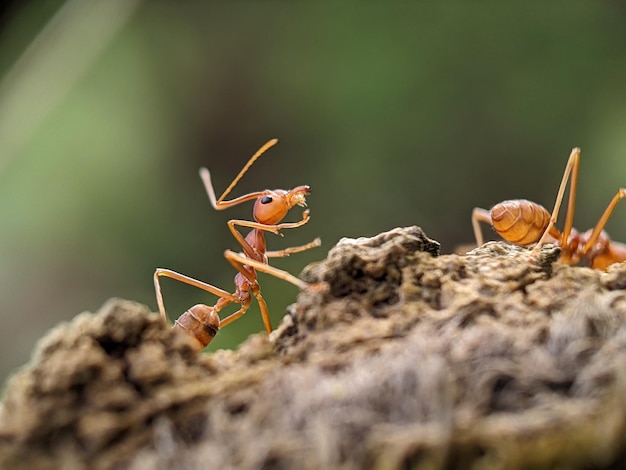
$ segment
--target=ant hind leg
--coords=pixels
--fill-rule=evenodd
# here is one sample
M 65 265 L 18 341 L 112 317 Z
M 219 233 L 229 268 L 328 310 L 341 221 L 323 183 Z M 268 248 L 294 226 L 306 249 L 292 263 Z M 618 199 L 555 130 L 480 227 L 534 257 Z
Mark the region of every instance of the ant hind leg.
M 153 278 L 157 302 L 160 314 L 163 319 L 167 321 L 167 317 L 159 277 L 167 277 L 189 285 L 193 286 L 211 293 L 219 297 L 228 303 L 236 301 L 236 297 L 232 294 L 219 288 L 169 269 L 157 268 L 155 271 Z

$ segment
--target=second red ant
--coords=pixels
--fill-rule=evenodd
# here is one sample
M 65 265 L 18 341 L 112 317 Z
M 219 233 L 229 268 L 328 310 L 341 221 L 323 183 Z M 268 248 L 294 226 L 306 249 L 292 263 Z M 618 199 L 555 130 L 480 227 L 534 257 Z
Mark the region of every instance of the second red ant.
M 277 143 L 278 139 L 272 139 L 262 146 L 250 159 L 220 197 L 216 199 L 209 171 L 205 168 L 200 169 L 200 175 L 212 205 L 217 210 L 222 210 L 254 199 L 253 216 L 255 221 L 237 220 L 228 220 L 228 227 L 244 252 L 237 253 L 227 249 L 224 253 L 225 258 L 238 272 L 234 279 L 235 291 L 231 293 L 212 285 L 168 269 L 157 268 L 154 274 L 154 282 L 158 307 L 163 320 L 167 318 L 160 283 L 160 277 L 167 277 L 202 289 L 219 297 L 214 306 L 199 304 L 192 307 L 181 315 L 174 324 L 174 328 L 184 331 L 197 341 L 197 349 L 202 349 L 211 341 L 220 328 L 229 324 L 239 318 L 248 310 L 253 296 L 257 299 L 266 331 L 270 333 L 272 329 L 267 305 L 260 292 L 256 271 L 264 272 L 291 283 L 302 289 L 310 286 L 305 282 L 287 272 L 268 265 L 268 258 L 283 257 L 321 245 L 319 237 L 307 244 L 275 251 L 266 251 L 265 231 L 283 236 L 280 230 L 300 227 L 309 221 L 309 210 L 305 210 L 300 221 L 292 223 L 280 223 L 293 206 L 306 206 L 305 197 L 312 191 L 309 186 L 298 186 L 290 190 L 265 190 L 251 193 L 226 201 L 224 200 L 254 162 L 266 151 Z M 218 314 L 222 309 L 232 303 L 241 304 L 239 310 L 221 320 Z M 244 237 L 236 227 L 245 227 L 253 229 Z
M 614 263 L 626 261 L 626 245 L 611 240 L 603 229 L 611 216 L 619 201 L 626 196 L 626 188 L 620 188 L 610 202 L 594 228 L 582 233 L 573 228 L 573 222 L 580 156 L 580 148 L 574 148 L 569 157 L 559 189 L 552 214 L 539 204 L 523 199 L 505 201 L 496 205 L 489 211 L 479 208 L 473 209 L 472 222 L 477 244 L 482 246 L 483 240 L 479 222 L 489 223 L 501 237 L 512 243 L 520 245 L 528 245 L 537 242 L 531 253 L 531 259 L 535 258 L 544 243 L 554 243 L 561 247 L 560 261 L 573 266 L 581 261 L 587 261 L 590 267 L 603 270 Z M 569 197 L 563 231 L 560 231 L 555 227 L 568 179 L 570 183 Z

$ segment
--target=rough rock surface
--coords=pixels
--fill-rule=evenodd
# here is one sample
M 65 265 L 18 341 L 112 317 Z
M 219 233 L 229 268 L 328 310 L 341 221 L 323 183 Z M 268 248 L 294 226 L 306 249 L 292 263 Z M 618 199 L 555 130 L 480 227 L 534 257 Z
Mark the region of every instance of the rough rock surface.
M 303 291 L 272 336 L 253 335 L 236 350 L 203 355 L 194 353 L 187 338 L 172 331 L 144 307 L 131 301 L 111 300 L 96 314 L 85 313 L 53 330 L 39 344 L 30 363 L 9 381 L 0 409 L 0 468 L 28 469 L 197 468 L 287 469 L 500 468 L 623 468 L 626 457 L 626 264 L 612 266 L 606 273 L 557 264 L 558 248 L 545 246 L 536 261 L 530 263 L 527 250 L 496 241 L 466 254 L 438 256 L 439 246 L 415 226 L 386 232 L 370 239 L 343 240 L 330 251 L 326 260 L 307 267 L 301 277 L 318 288 Z

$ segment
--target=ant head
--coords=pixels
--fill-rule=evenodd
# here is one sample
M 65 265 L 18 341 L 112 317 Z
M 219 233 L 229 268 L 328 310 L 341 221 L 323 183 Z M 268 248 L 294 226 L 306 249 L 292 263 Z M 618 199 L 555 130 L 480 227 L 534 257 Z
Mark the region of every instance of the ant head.
M 266 190 L 257 198 L 253 210 L 253 216 L 257 222 L 268 225 L 273 225 L 279 223 L 286 215 L 290 209 L 296 205 L 302 206 L 306 206 L 305 196 L 309 194 L 311 190 L 309 186 L 299 186 L 289 191 L 281 190 Z

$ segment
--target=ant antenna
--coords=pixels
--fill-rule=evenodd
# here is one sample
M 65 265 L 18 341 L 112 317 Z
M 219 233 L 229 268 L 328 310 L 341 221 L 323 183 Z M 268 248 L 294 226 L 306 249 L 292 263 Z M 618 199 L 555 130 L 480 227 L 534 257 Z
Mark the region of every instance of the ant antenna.
M 224 200 L 225 196 L 226 197 L 239 181 L 251 166 L 258 158 L 270 148 L 278 143 L 278 139 L 274 138 L 266 143 L 253 155 L 240 172 L 226 189 L 222 195 L 217 201 L 218 203 Z

